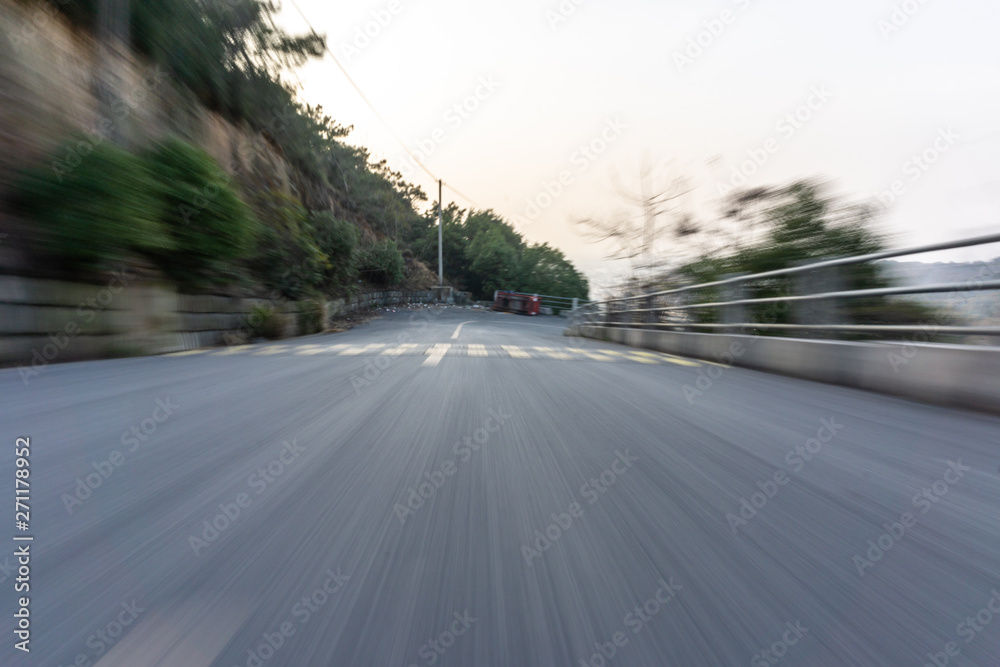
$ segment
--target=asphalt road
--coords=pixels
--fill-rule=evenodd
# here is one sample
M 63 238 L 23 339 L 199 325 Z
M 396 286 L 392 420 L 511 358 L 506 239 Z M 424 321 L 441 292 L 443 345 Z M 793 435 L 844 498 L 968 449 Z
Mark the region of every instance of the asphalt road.
M 1000 421 L 994 418 L 749 371 L 689 361 L 561 336 L 563 321 L 456 309 L 395 312 L 346 333 L 181 355 L 53 365 L 25 386 L 14 368 L 0 372 L 3 447 L 0 496 L 13 498 L 15 438 L 31 437 L 31 654 L 14 650 L 15 576 L 13 502 L 0 563 L 3 615 L 0 664 L 135 666 L 428 665 L 996 665 L 1000 662 Z

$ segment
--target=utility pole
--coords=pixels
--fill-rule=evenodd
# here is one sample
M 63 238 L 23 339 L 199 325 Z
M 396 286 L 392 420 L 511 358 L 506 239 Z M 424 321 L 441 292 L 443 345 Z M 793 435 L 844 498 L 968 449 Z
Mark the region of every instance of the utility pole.
M 443 187 L 442 180 L 439 179 L 439 199 L 438 222 L 438 269 L 439 279 L 438 283 L 440 287 L 444 287 L 443 274 L 443 230 L 442 197 Z

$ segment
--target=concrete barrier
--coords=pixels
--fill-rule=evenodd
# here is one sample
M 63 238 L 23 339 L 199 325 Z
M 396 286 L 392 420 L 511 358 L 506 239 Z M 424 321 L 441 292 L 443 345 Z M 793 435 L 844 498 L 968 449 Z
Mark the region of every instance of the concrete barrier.
M 165 282 L 144 282 L 129 274 L 118 272 L 106 282 L 92 284 L 54 281 L 0 274 L 0 365 L 26 364 L 45 365 L 52 363 L 109 357 L 167 353 L 209 346 L 247 342 L 254 306 L 261 306 L 276 313 L 281 338 L 300 334 L 300 314 L 306 304 L 285 299 L 275 292 L 269 297 L 241 297 L 224 295 L 179 293 L 173 284 Z M 433 292 L 380 291 L 325 302 L 326 328 L 337 317 L 351 311 L 411 303 L 425 303 L 434 300 Z
M 810 380 L 841 385 L 948 406 L 1000 413 L 1000 348 L 899 342 L 855 342 L 648 330 L 590 325 L 569 326 L 565 333 L 719 363 L 738 366 Z

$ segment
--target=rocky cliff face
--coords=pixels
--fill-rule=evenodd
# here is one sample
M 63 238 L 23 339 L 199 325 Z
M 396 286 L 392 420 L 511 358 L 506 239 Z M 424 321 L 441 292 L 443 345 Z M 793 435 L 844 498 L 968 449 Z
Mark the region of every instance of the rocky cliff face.
M 72 164 L 73 154 L 50 156 L 75 131 L 99 137 L 118 132 L 127 146 L 138 149 L 168 135 L 176 135 L 206 150 L 246 189 L 275 189 L 288 193 L 307 189 L 276 146 L 263 135 L 238 126 L 200 104 L 190 91 L 174 82 L 163 67 L 142 60 L 124 49 L 101 49 L 93 36 L 72 28 L 50 3 L 28 3 L 0 0 L 0 235 L 0 270 L 4 273 L 32 273 L 31 264 L 37 242 L 31 226 L 13 215 L 8 196 L 21 168 L 47 160 L 56 168 Z M 102 115 L 98 84 L 100 72 L 113 83 L 119 101 Z M 278 136 L 284 119 L 276 118 L 265 124 Z

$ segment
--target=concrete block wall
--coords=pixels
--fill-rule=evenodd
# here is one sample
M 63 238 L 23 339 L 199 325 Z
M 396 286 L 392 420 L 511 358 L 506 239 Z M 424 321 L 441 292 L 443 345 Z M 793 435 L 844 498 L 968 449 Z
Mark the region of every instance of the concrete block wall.
M 855 342 L 663 331 L 589 325 L 575 325 L 567 328 L 566 335 L 576 335 L 729 365 L 734 365 L 816 381 L 842 385 L 932 403 L 1000 414 L 1000 347 L 924 344 L 912 342 Z
M 298 334 L 298 316 L 301 307 L 298 302 L 276 299 L 180 294 L 172 284 L 139 282 L 127 274 L 117 274 L 105 284 L 73 283 L 0 274 L 0 365 L 45 365 L 51 363 L 109 357 L 165 353 L 245 341 L 249 330 L 250 316 L 257 305 L 276 312 L 281 321 L 282 338 Z M 362 309 L 433 301 L 433 292 L 382 291 L 326 302 L 326 325 L 341 314 Z

